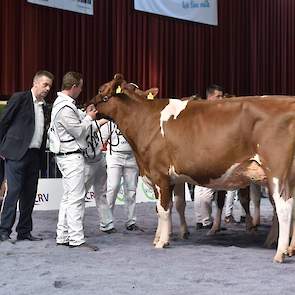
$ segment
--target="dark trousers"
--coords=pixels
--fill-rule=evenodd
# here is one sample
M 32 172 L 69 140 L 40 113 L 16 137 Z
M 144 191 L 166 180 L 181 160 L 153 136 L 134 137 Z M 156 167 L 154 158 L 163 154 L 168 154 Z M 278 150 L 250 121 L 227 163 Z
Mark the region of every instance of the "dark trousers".
M 19 235 L 28 235 L 32 230 L 32 214 L 37 190 L 39 166 L 40 162 L 40 153 L 39 149 L 29 149 L 21 160 L 17 161 L 5 159 L 5 173 L 7 181 L 7 188 L 8 186 L 7 194 L 4 201 L 1 214 L 0 233 L 5 233 L 9 235 L 11 234 L 11 230 L 14 224 L 16 216 L 17 203 L 19 200 L 19 209 L 20 213 L 19 220 L 16 230 Z

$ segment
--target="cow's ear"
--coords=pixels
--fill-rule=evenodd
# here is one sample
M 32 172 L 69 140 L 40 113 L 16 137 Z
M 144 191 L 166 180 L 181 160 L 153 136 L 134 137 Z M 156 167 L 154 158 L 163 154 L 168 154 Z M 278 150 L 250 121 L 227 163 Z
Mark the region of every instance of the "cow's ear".
M 122 74 L 115 74 L 114 78 L 111 84 L 111 89 L 112 95 L 113 95 L 117 94 L 122 93 L 122 89 L 123 87 L 122 85 L 126 84 L 126 81 L 124 79 Z
M 153 88 L 151 88 L 147 90 L 149 94 L 150 93 L 152 95 L 154 96 L 152 97 L 156 97 L 159 91 L 159 89 L 155 87 Z
M 122 89 L 120 85 L 118 85 L 115 92 L 117 94 L 122 93 Z

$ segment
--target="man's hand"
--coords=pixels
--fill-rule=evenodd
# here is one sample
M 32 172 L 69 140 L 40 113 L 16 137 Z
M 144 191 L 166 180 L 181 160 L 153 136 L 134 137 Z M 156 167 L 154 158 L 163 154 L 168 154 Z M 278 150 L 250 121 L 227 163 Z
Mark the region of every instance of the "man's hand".
M 94 104 L 89 104 L 91 105 L 87 106 L 86 110 L 86 114 L 89 115 L 94 121 L 96 118 L 96 116 L 98 112 L 95 107 Z

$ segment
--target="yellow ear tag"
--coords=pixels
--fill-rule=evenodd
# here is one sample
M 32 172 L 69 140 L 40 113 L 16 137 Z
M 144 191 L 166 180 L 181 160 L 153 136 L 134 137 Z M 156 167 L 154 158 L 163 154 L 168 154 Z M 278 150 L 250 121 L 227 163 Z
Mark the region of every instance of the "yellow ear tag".
M 148 95 L 147 94 L 147 99 L 152 100 L 154 99 L 154 97 L 152 93 L 150 91 Z
M 121 89 L 120 85 L 119 85 L 116 90 L 116 94 L 121 93 L 122 93 L 122 89 Z

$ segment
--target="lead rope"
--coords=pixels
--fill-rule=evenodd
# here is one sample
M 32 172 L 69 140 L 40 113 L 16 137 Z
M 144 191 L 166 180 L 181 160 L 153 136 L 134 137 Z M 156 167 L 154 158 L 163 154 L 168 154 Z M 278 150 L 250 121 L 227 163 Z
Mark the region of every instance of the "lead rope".
M 112 124 L 110 121 L 109 128 L 109 135 L 105 142 L 103 141 L 102 134 L 100 128 L 99 124 L 98 126 L 96 119 L 95 122 L 95 123 L 97 127 L 100 140 L 102 144 L 101 151 L 107 151 L 107 146 L 109 143 L 110 147 L 110 154 L 112 154 L 112 147 L 115 146 L 119 145 L 119 139 L 118 137 L 118 142 L 115 144 L 112 143 L 112 133 L 116 131 L 117 128 L 114 128 L 112 131 Z

